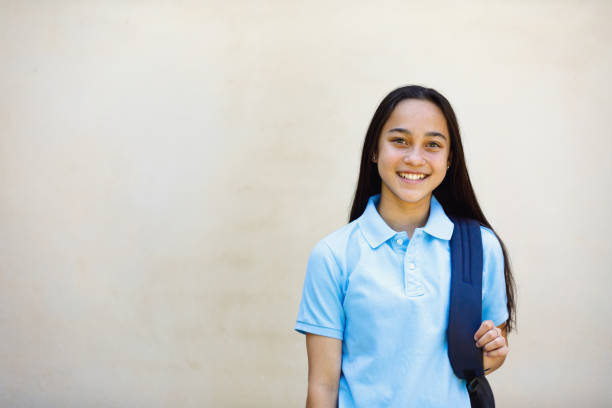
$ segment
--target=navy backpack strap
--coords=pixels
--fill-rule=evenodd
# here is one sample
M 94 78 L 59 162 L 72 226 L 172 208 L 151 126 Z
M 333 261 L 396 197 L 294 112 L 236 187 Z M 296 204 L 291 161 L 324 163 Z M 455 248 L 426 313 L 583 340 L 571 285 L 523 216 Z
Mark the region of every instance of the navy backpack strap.
M 480 224 L 474 220 L 451 217 L 454 224 L 453 233 L 450 242 L 451 266 L 451 281 L 449 321 L 447 334 L 449 359 L 453 370 L 458 377 L 469 381 L 476 377 L 484 376 L 482 351 L 475 346 L 474 335 L 480 326 L 482 315 L 482 281 L 483 259 L 482 242 Z

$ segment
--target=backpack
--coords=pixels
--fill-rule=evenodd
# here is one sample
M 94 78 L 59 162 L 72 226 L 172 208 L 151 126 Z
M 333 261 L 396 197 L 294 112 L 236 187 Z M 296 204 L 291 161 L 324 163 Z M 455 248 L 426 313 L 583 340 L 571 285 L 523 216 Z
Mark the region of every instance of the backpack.
M 451 280 L 449 322 L 447 330 L 449 360 L 456 376 L 465 380 L 472 408 L 494 408 L 495 404 L 492 390 L 483 372 L 483 351 L 475 346 L 474 335 L 481 325 L 482 311 L 482 292 L 483 252 L 480 225 L 477 221 L 470 219 L 450 217 L 454 224 L 454 228 L 450 243 L 451 267 Z

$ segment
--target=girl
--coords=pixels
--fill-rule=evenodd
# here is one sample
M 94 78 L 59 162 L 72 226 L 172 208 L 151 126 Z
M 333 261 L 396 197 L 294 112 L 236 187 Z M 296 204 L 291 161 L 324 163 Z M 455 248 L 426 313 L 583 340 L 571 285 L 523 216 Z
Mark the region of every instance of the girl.
M 476 346 L 482 348 L 485 373 L 490 373 L 502 365 L 508 352 L 507 335 L 514 325 L 514 284 L 505 247 L 484 216 L 477 201 L 467 172 L 458 124 L 453 110 L 447 99 L 435 90 L 418 86 L 407 86 L 395 90 L 385 97 L 374 114 L 364 141 L 358 183 L 348 224 L 319 241 L 310 254 L 295 331 L 305 334 L 308 358 L 308 384 L 307 407 L 471 407 L 465 381 L 455 376 L 449 362 L 446 333 L 448 324 L 450 281 L 450 261 L 449 242 L 454 228 L 449 215 L 475 219 L 480 223 L 483 246 L 483 289 L 482 324 L 474 336 Z

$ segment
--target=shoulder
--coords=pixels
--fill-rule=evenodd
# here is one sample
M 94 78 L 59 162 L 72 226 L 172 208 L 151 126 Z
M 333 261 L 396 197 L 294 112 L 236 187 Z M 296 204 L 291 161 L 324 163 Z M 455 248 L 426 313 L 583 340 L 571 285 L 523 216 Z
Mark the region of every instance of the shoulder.
M 481 231 L 483 247 L 483 274 L 482 289 L 483 307 L 482 312 L 483 320 L 492 320 L 497 327 L 508 319 L 505 268 L 505 264 L 504 257 L 500 241 L 494 232 L 490 229 L 481 225 Z
M 330 233 L 318 241 L 313 247 L 309 257 L 309 265 L 315 266 L 318 265 L 326 265 L 326 268 L 334 271 L 339 276 L 344 276 L 344 272 L 348 263 L 349 263 L 347 258 L 351 256 L 349 248 L 354 248 L 356 243 L 355 240 L 361 239 L 362 234 L 359 230 L 357 220 L 345 225 Z
M 500 241 L 494 232 L 489 228 L 481 226 L 481 230 L 483 249 L 483 283 L 484 289 L 483 294 L 493 291 L 492 287 L 499 286 L 501 291 L 505 281 L 505 261 Z
M 358 228 L 356 222 L 352 222 L 334 231 L 321 239 L 315 244 L 311 251 L 308 259 L 306 276 L 308 281 L 326 282 L 333 283 L 333 287 L 341 291 L 344 285 L 346 279 L 347 261 L 348 253 L 347 248 L 349 248 L 354 235 Z
M 501 244 L 497 236 L 493 230 L 485 226 L 480 224 L 477 220 L 471 219 L 463 219 L 464 222 L 468 221 L 471 223 L 476 223 L 480 228 L 483 252 L 485 260 L 492 257 L 497 258 L 501 258 L 503 262 L 503 254 Z M 454 225 L 458 220 L 455 218 L 451 218 Z M 457 226 L 453 225 L 453 232 Z
M 336 256 L 341 256 L 349 244 L 360 236 L 358 222 L 355 220 L 332 232 L 318 241 L 313 250 L 315 249 L 324 251 L 327 250 Z
M 489 259 L 493 258 L 495 260 L 503 262 L 503 254 L 500 242 L 498 238 L 494 232 L 489 228 L 482 225 L 480 226 L 482 241 L 483 251 L 485 259 L 489 258 Z

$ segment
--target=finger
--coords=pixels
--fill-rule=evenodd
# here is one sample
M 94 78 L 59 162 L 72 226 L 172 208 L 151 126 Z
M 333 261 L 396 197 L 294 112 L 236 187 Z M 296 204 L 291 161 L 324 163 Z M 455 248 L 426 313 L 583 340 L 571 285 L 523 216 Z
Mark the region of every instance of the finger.
M 484 353 L 484 356 L 489 357 L 500 357 L 505 356 L 509 353 L 509 349 L 507 345 L 504 346 L 500 348 L 499 348 L 492 351 L 488 351 Z
M 484 335 L 480 337 L 476 343 L 476 347 L 481 347 L 486 344 L 492 341 L 498 337 L 499 337 L 499 332 L 498 332 L 495 327 L 494 329 L 487 331 Z
M 481 337 L 487 332 L 495 327 L 494 323 L 490 320 L 485 320 L 487 321 L 483 321 L 481 325 L 477 331 L 474 336 L 474 340 L 478 340 Z
M 484 345 L 483 350 L 486 351 L 492 351 L 499 348 L 503 347 L 506 345 L 505 340 L 503 337 L 498 337 Z

